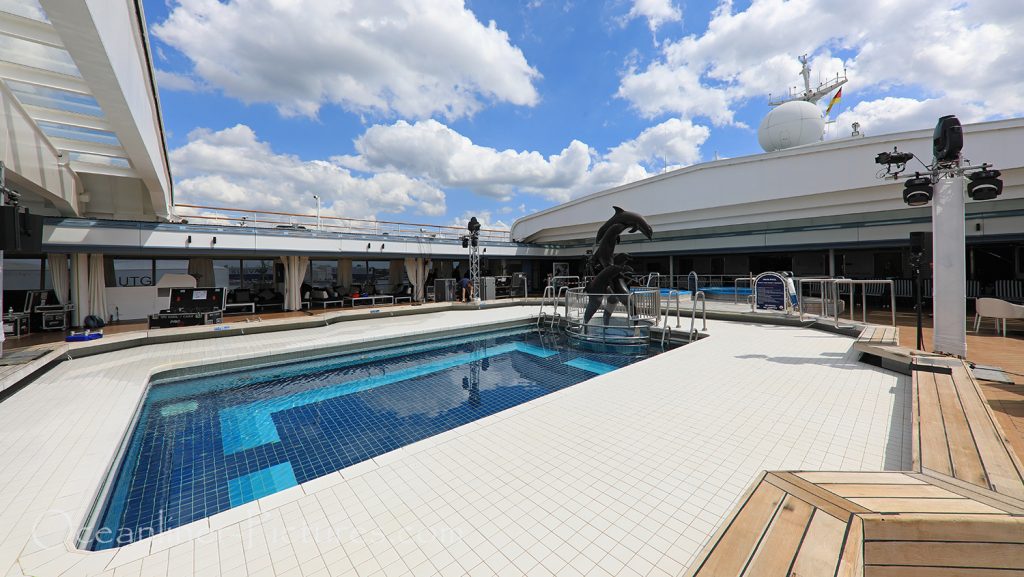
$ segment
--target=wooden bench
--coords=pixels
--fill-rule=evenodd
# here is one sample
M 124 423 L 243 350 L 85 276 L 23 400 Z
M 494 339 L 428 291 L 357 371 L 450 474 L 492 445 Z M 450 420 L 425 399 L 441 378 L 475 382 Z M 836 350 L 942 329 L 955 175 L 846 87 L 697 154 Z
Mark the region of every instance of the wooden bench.
M 692 577 L 812 576 L 847 577 L 894 577 L 927 576 L 1024 577 L 1024 468 L 1011 447 L 965 362 L 899 347 L 896 329 L 869 326 L 853 346 L 863 352 L 896 360 L 912 374 L 913 471 L 897 472 L 763 472 L 686 573 Z
M 1001 577 L 1024 575 L 1024 502 L 938 475 L 906 472 L 799 472 L 769 472 L 762 474 L 688 571 L 690 577 L 853 577 L 858 576 L 897 577 L 917 575 L 948 577 L 955 575 L 990 576 L 977 568 L 1008 570 Z
M 967 366 L 960 360 L 934 357 L 928 358 L 919 357 L 914 360 L 913 385 L 913 466 L 915 470 L 936 472 L 1000 493 L 1024 499 L 1024 469 L 1001 429 L 976 380 Z

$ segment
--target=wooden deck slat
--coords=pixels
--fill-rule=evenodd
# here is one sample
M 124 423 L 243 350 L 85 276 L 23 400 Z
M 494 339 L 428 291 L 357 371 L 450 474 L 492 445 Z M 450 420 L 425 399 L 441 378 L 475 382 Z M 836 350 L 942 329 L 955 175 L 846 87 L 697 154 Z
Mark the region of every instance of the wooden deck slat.
M 863 522 L 859 516 L 853 516 L 849 523 L 838 568 L 836 572 L 836 577 L 861 577 L 863 574 L 864 561 L 863 552 Z
M 868 510 L 854 503 L 803 479 L 791 473 L 785 472 L 773 472 L 766 475 L 766 481 L 778 486 L 779 488 L 804 500 L 838 519 L 843 520 L 847 519 L 851 513 L 864 512 Z
M 953 542 L 958 541 L 1024 544 L 1024 518 L 1011 516 L 911 514 L 887 515 L 863 515 L 865 541 L 930 541 Z
M 938 513 L 1006 514 L 1002 510 L 968 499 L 895 498 L 853 498 L 852 501 L 872 511 L 881 513 L 890 512 Z
M 886 484 L 822 484 L 821 488 L 826 489 L 844 498 L 863 497 L 899 497 L 922 498 L 963 498 L 963 496 L 932 485 L 908 485 Z
M 814 484 L 841 484 L 845 483 L 866 484 L 925 484 L 925 482 L 901 472 L 839 472 L 798 471 L 793 474 Z
M 833 577 L 838 564 L 848 521 L 840 520 L 831 515 L 826 513 L 819 509 L 815 511 L 789 574 L 804 577 Z
M 920 413 L 920 424 L 921 466 L 946 474 L 952 475 L 952 467 L 949 457 L 949 452 L 946 433 L 938 394 L 936 388 L 934 373 L 923 372 L 915 372 L 914 379 Z
M 958 391 L 975 442 L 992 490 L 1024 499 L 1024 481 L 1021 476 L 1020 463 L 1009 453 L 1008 444 L 992 415 L 976 383 L 963 365 L 953 368 L 953 381 Z
M 727 530 L 723 534 L 695 574 L 702 577 L 736 577 L 740 574 L 782 502 L 785 496 L 784 492 L 773 485 L 761 482 L 740 509 Z
M 952 476 L 983 487 L 988 487 L 989 483 L 959 396 L 950 376 L 931 373 L 930 377 L 934 379 L 941 408 L 943 423 L 945 427 L 949 454 L 952 464 Z
M 869 541 L 864 544 L 864 557 L 866 565 L 900 565 L 946 567 L 961 567 L 1003 569 L 1024 569 L 1024 544 L 988 543 L 972 543 L 968 542 L 948 543 L 939 542 Z
M 919 473 L 907 473 L 932 485 L 943 488 L 967 498 L 983 503 L 1011 514 L 1024 516 L 1024 501 L 1011 496 L 995 492 L 985 487 L 981 487 L 953 477 L 930 471 L 923 471 Z
M 989 569 L 959 568 L 944 568 L 913 566 L 870 566 L 865 568 L 864 577 L 1024 577 L 1024 571 Z
M 815 509 L 812 505 L 792 495 L 786 495 L 781 507 L 768 528 L 763 539 L 754 554 L 747 568 L 743 573 L 743 577 L 770 577 L 786 575 L 795 558 L 801 542 Z

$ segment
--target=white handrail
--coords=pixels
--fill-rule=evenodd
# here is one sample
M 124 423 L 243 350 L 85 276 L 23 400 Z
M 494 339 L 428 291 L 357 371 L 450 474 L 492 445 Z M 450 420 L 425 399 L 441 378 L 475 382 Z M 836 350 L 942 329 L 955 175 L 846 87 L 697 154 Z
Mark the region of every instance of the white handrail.
M 693 295 L 692 302 L 691 322 L 690 333 L 690 340 L 693 341 L 696 333 L 695 329 L 696 307 L 697 300 L 700 300 L 702 304 L 702 330 L 707 330 L 706 323 L 706 299 L 704 291 L 698 291 Z

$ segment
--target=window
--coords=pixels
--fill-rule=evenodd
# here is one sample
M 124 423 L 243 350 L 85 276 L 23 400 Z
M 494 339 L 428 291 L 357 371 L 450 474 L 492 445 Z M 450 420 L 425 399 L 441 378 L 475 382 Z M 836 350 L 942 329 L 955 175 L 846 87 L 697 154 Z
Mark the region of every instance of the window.
M 158 285 L 161 278 L 166 274 L 188 274 L 188 260 L 184 259 L 176 260 L 169 260 L 159 259 L 155 261 L 155 272 L 154 277 Z
M 338 284 L 337 279 L 337 260 L 328 261 L 315 260 L 311 262 L 311 277 L 309 281 L 313 286 L 322 287 L 332 287 Z
M 113 262 L 115 281 L 114 286 L 121 287 L 129 287 L 150 286 L 154 286 L 153 271 L 153 261 L 149 259 L 122 259 L 114 258 Z
M 42 264 L 42 259 L 3 259 L 3 290 L 7 291 L 18 290 L 37 290 L 41 288 L 43 279 Z
M 242 261 L 242 273 L 241 286 L 245 288 L 260 289 L 266 288 L 273 289 L 275 285 L 274 270 L 274 261 L 269 259 L 259 260 L 252 260 L 248 259 Z
M 238 259 L 226 260 L 216 259 L 214 262 L 214 272 L 217 286 L 225 287 L 229 290 L 237 289 L 242 287 L 242 261 Z

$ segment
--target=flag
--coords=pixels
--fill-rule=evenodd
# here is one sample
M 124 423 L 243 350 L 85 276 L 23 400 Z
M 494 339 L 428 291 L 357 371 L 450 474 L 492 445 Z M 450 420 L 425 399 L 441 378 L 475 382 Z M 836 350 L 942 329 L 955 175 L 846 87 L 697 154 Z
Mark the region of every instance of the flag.
M 831 100 L 827 108 L 825 116 L 828 116 L 830 112 L 834 105 L 838 103 L 841 99 L 842 95 L 842 88 L 840 88 L 835 94 Z

